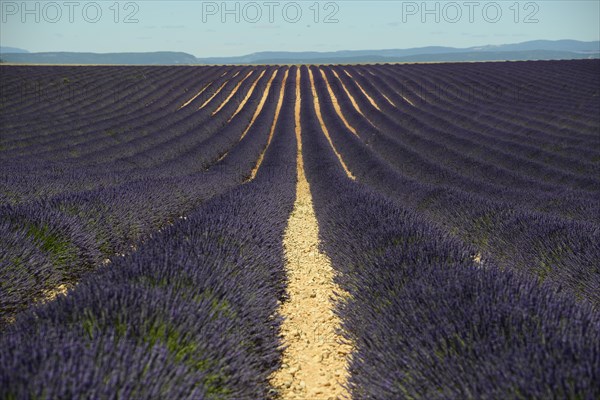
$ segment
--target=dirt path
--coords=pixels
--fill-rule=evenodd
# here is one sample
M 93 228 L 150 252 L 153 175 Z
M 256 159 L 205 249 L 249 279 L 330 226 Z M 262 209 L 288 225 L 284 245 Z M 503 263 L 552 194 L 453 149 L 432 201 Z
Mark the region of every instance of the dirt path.
M 253 125 L 258 116 L 262 110 L 267 99 L 272 82 L 279 70 L 275 70 L 270 78 L 264 91 L 261 99 L 250 122 L 247 126 L 244 131 L 240 136 L 239 141 L 240 141 L 245 137 L 247 133 Z M 233 118 L 241 109 L 245 105 L 249 98 L 251 94 L 250 92 L 246 97 L 243 102 L 233 115 L 228 121 L 229 124 Z M 222 154 L 217 160 L 218 163 L 225 158 L 229 153 L 230 150 Z M 259 78 L 255 81 L 251 89 L 251 92 L 253 91 L 258 81 L 263 75 L 267 71 L 263 71 Z
M 199 96 L 209 87 L 214 83 L 211 81 L 205 86 L 194 96 L 181 106 L 179 107 L 179 111 L 180 110 L 188 105 Z
M 251 70 L 243 79 L 238 82 L 234 88 L 229 94 L 228 96 L 221 104 L 211 115 L 212 116 L 213 116 L 219 112 L 230 100 L 237 92 L 239 88 L 243 83 L 243 82 L 251 76 L 254 72 L 254 70 Z
M 364 114 L 360 107 L 357 103 L 355 99 L 350 92 L 349 92 L 344 83 L 340 78 L 338 74 L 335 70 L 332 70 L 332 72 L 342 87 L 342 88 L 348 97 L 350 99 L 351 103 L 357 112 L 363 116 L 364 116 Z
M 265 74 L 267 70 L 263 70 L 256 80 L 255 80 L 244 98 L 232 116 L 229 118 L 228 123 L 242 110 L 249 99 L 253 93 L 255 88 L 260 80 Z
M 223 88 L 233 77 L 227 80 L 223 83 L 221 85 L 215 92 L 215 93 L 211 95 L 211 97 L 206 100 L 198 109 L 199 110 L 203 108 L 215 97 L 220 93 Z
M 240 142 L 244 138 L 247 133 L 254 123 L 258 116 L 262 110 L 269 94 L 270 88 L 275 77 L 278 73 L 280 69 L 276 69 L 273 73 L 268 82 L 266 87 L 263 92 L 263 95 L 250 122 L 240 137 Z
M 347 176 L 353 180 L 355 180 L 355 176 L 351 172 L 347 166 L 343 159 L 337 150 L 331 138 L 327 127 L 324 122 L 321 112 L 319 99 L 314 82 L 313 74 L 311 69 L 308 70 L 310 80 L 315 110 L 321 127 L 324 134 L 335 154 L 343 168 Z
M 254 179 L 258 171 L 261 166 L 265 154 L 271 143 L 282 106 L 285 90 L 285 86 L 289 72 L 289 69 L 286 69 L 281 85 L 279 96 L 277 104 L 274 118 L 271 126 L 266 146 L 261 153 L 254 168 L 252 170 L 249 178 L 245 182 L 250 181 Z
M 348 129 L 356 136 L 358 137 L 358 134 L 355 128 L 350 125 L 344 115 L 342 111 L 338 100 L 333 91 L 331 87 L 328 79 L 325 73 L 321 68 L 319 70 L 324 80 L 333 105 L 336 112 L 346 127 Z
M 296 136 L 298 144 L 296 201 L 284 235 L 284 246 L 286 257 L 286 266 L 289 279 L 288 290 L 289 300 L 281 305 L 280 313 L 286 318 L 282 328 L 285 349 L 283 359 L 284 366 L 272 376 L 271 380 L 283 399 L 304 399 L 309 400 L 342 399 L 348 396 L 343 386 L 347 378 L 347 356 L 351 351 L 351 345 L 342 344 L 342 339 L 336 334 L 336 330 L 340 325 L 340 321 L 333 313 L 332 297 L 334 292 L 344 292 L 332 282 L 333 270 L 329 258 L 318 250 L 318 226 L 313 207 L 310 189 L 304 173 L 302 154 L 300 118 L 300 74 L 298 69 L 295 110 L 296 118 Z
M 359 89 L 371 104 L 374 107 L 378 110 L 381 111 L 380 107 L 379 106 L 374 100 L 365 90 L 359 83 L 355 81 L 354 83 L 356 84 Z M 346 75 L 352 79 L 354 79 L 352 75 L 345 69 L 343 69 Z
M 382 92 L 381 94 L 386 100 L 389 104 L 395 107 L 397 107 L 395 103 L 384 94 Z

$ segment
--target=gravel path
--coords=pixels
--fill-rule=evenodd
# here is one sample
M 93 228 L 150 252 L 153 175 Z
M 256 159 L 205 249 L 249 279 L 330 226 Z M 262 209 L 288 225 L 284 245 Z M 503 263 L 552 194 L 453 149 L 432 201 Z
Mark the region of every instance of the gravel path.
M 282 328 L 285 348 L 283 360 L 283 367 L 272 376 L 272 383 L 277 388 L 283 399 L 305 399 L 318 400 L 347 398 L 348 394 L 343 386 L 347 378 L 347 357 L 351 351 L 351 345 L 342 343 L 342 338 L 335 333 L 340 325 L 339 319 L 334 315 L 332 298 L 334 292 L 343 293 L 333 282 L 333 270 L 329 258 L 319 251 L 318 226 L 313 207 L 309 184 L 305 178 L 302 156 L 300 117 L 300 93 L 299 88 L 300 76 L 298 71 L 296 110 L 296 135 L 298 143 L 297 191 L 295 204 L 284 235 L 284 244 L 289 282 L 288 287 L 289 300 L 282 305 L 280 312 L 286 318 Z

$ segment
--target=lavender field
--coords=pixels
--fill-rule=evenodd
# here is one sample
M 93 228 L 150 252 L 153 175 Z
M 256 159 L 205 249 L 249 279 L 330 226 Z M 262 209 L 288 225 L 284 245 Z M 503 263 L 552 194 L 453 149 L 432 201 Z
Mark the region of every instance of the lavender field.
M 599 399 L 600 392 L 600 60 L 465 63 L 278 66 L 0 66 L 0 398 L 181 399 Z M 291 359 L 306 351 L 315 368 L 295 368 Z M 316 322 L 308 318 L 323 312 L 331 303 L 331 313 Z M 281 308 L 296 301 L 300 309 L 288 312 Z M 295 265 L 308 271 L 292 276 Z M 344 341 L 349 351 L 335 347 Z

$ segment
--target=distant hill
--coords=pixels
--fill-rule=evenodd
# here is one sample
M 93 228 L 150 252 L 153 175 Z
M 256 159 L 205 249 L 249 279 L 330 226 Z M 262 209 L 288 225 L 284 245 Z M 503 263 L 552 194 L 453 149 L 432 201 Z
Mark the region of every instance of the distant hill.
M 353 50 L 329 52 L 260 52 L 234 57 L 219 57 L 197 58 L 189 53 L 177 52 L 122 53 L 89 53 L 67 52 L 29 53 L 25 50 L 10 52 L 2 52 L 0 57 L 4 62 L 15 63 L 56 64 L 119 64 L 138 65 L 149 64 L 164 65 L 187 64 L 288 64 L 314 63 L 327 64 L 352 63 L 419 62 L 498 61 L 600 58 L 600 41 L 587 42 L 571 40 L 547 41 L 546 39 L 513 44 L 476 46 L 467 48 L 460 48 L 433 46 L 405 49 L 361 50 Z
M 600 52 L 600 41 L 593 41 L 587 42 L 572 40 L 559 40 L 555 41 L 543 40 L 535 40 L 514 44 L 494 45 L 490 45 L 479 47 L 472 47 L 471 50 L 490 51 L 522 51 L 539 50 L 562 51 L 566 51 L 580 53 L 596 53 Z
M 331 57 L 303 59 L 305 58 L 267 59 L 261 59 L 251 64 L 303 64 L 307 63 L 320 64 L 346 64 L 369 63 L 398 63 L 405 62 L 409 63 L 426 62 L 465 62 L 488 61 L 554 60 L 586 59 L 591 58 L 600 58 L 600 53 L 578 53 L 562 51 L 534 50 L 529 51 L 493 51 L 471 52 L 440 53 L 438 54 L 422 54 L 399 57 L 388 57 L 372 55 L 329 58 Z
M 237 57 L 221 57 L 201 58 L 197 60 L 203 64 L 260 64 L 283 63 L 287 64 L 306 63 L 355 63 L 378 62 L 421 62 L 444 61 L 475 61 L 564 59 L 596 58 L 600 56 L 600 41 L 585 42 L 572 40 L 549 41 L 545 40 L 535 40 L 516 44 L 490 45 L 462 48 L 435 46 L 405 49 L 358 50 L 327 52 L 260 52 Z
M 156 65 L 191 64 L 196 64 L 197 60 L 195 56 L 181 52 L 156 52 L 134 53 L 90 53 L 68 52 L 47 52 L 45 53 L 10 53 L 2 54 L 1 58 L 4 62 L 17 63 L 48 64 L 82 64 L 86 65 L 97 64 L 116 64 L 139 65 L 151 64 Z
M 6 47 L 0 46 L 0 54 L 7 53 L 30 53 L 27 50 L 18 48 L 10 47 Z

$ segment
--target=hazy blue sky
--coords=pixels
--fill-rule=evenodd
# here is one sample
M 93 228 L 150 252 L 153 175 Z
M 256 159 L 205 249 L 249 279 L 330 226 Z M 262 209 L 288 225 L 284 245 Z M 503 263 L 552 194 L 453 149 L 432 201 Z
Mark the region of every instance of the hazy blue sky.
M 12 1 L 0 0 L 0 45 L 23 48 L 33 52 L 48 51 L 75 51 L 110 52 L 171 50 L 188 52 L 199 57 L 237 55 L 266 50 L 321 51 L 358 49 L 406 48 L 433 45 L 464 47 L 488 44 L 512 43 L 538 39 L 555 39 L 600 40 L 600 2 L 596 0 L 584 1 L 463 1 L 449 2 L 340 0 L 336 1 L 242 1 L 238 2 L 182 1 L 31 1 Z

